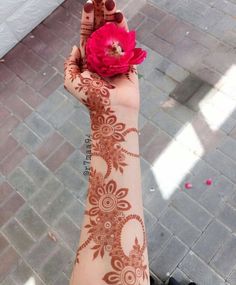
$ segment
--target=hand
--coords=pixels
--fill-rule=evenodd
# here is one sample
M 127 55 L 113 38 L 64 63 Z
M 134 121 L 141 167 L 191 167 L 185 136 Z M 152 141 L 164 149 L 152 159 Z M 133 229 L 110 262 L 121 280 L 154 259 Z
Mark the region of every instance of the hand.
M 119 75 L 109 79 L 105 79 L 96 74 L 89 71 L 86 67 L 86 61 L 85 48 L 87 39 L 95 30 L 108 21 L 116 23 L 118 26 L 123 27 L 128 30 L 128 28 L 126 20 L 122 13 L 117 11 L 115 2 L 108 0 L 104 3 L 104 0 L 94 0 L 93 2 L 89 1 L 85 4 L 82 14 L 80 38 L 80 48 L 74 46 L 70 55 L 65 62 L 64 83 L 65 88 L 74 96 L 87 106 L 92 116 L 105 115 L 103 114 L 110 115 L 116 107 L 122 107 L 138 114 L 139 108 L 139 89 L 137 71 L 135 66 L 126 74 Z

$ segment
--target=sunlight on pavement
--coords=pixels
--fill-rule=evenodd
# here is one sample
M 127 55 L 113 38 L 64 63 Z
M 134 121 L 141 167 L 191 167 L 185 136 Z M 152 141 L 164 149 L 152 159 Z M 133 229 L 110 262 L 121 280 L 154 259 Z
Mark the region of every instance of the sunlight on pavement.
M 190 121 L 189 121 L 178 133 L 173 140 L 156 160 L 153 164 L 152 170 L 159 188 L 162 195 L 163 199 L 168 200 L 180 185 L 186 176 L 205 153 L 204 145 L 202 143 L 201 133 L 197 133 Z M 201 114 L 209 128 L 209 139 L 211 136 L 211 130 L 213 133 L 216 131 L 222 126 L 236 109 L 236 100 L 234 100 L 229 95 L 213 88 L 205 94 L 204 98 L 199 103 L 199 113 Z M 226 90 L 236 85 L 236 67 L 234 64 L 225 75 L 223 79 L 218 82 L 217 86 L 222 87 Z
M 36 285 L 36 283 L 34 277 L 30 277 L 24 285 Z

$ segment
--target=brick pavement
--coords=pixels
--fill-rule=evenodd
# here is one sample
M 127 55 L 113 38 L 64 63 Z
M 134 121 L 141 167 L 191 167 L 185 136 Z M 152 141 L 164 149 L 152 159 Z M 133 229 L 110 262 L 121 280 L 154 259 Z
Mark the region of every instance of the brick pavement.
M 236 284 L 236 111 L 235 81 L 236 71 L 236 36 L 236 1 L 153 0 L 147 3 L 121 0 L 120 5 L 128 15 L 131 28 L 137 28 L 138 43 L 148 50 L 149 57 L 139 70 L 143 77 L 140 81 L 141 93 L 141 110 L 139 122 L 143 196 L 149 244 L 149 256 L 151 268 L 162 281 L 173 275 L 184 284 L 194 279 L 200 285 Z M 83 175 L 85 154 L 85 138 L 89 131 L 89 117 L 86 109 L 63 89 L 63 63 L 73 44 L 78 42 L 79 20 L 83 1 L 67 0 L 41 24 L 37 27 L 6 55 L 0 66 L 0 202 L 0 244 L 2 265 L 0 271 L 2 285 L 29 284 L 68 284 L 83 215 L 87 183 L 87 177 Z M 207 186 L 204 181 L 212 177 L 213 185 Z M 185 189 L 185 182 L 192 183 L 193 189 Z

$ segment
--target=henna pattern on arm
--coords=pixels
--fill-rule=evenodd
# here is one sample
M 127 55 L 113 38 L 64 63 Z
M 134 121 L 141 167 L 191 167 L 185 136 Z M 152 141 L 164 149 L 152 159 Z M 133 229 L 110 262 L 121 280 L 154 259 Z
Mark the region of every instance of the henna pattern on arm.
M 79 264 L 79 256 L 82 250 L 89 246 L 93 253 L 93 259 L 102 258 L 106 255 L 110 256 L 112 270 L 104 275 L 102 279 L 109 285 L 140 285 L 142 281 L 148 280 L 148 276 L 147 272 L 148 268 L 144 261 L 144 253 L 147 248 L 147 244 L 143 219 L 138 215 L 128 213 L 132 209 L 131 205 L 127 199 L 129 188 L 120 188 L 115 180 L 109 179 L 112 169 L 123 173 L 124 167 L 128 165 L 125 161 L 127 155 L 134 158 L 139 157 L 139 154 L 135 154 L 122 147 L 122 142 L 125 142 L 127 135 L 132 132 L 138 133 L 137 128 L 128 128 L 123 122 L 119 122 L 110 104 L 110 91 L 115 88 L 111 83 L 104 80 L 92 72 L 88 78 L 79 72 L 75 65 L 71 64 L 65 64 L 65 69 L 69 69 L 70 79 L 72 83 L 78 77 L 78 81 L 75 88 L 77 92 L 85 95 L 80 99 L 88 108 L 90 113 L 92 134 L 93 141 L 92 146 L 92 155 L 102 158 L 107 163 L 107 170 L 105 175 L 97 171 L 92 166 L 90 170 L 88 196 L 89 209 L 85 213 L 89 218 L 89 222 L 85 225 L 88 235 L 87 240 L 78 248 L 76 256 L 75 263 Z M 122 246 L 122 231 L 127 224 L 134 221 L 139 224 L 143 236 L 140 241 L 137 237 L 134 237 L 132 248 L 129 253 L 125 252 Z

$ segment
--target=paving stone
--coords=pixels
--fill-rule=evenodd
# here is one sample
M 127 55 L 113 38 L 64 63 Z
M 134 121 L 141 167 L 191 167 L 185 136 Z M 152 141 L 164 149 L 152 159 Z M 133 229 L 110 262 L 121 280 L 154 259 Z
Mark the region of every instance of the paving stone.
M 54 177 L 50 177 L 49 179 L 43 187 L 34 195 L 32 197 L 29 202 L 38 213 L 42 213 L 45 208 L 53 201 L 58 194 L 58 193 L 62 192 L 64 188 L 62 184 L 59 180 Z
M 13 193 L 7 201 L 1 205 L 0 210 L 0 226 L 1 226 L 8 221 L 11 217 L 15 216 L 15 215 L 20 208 L 22 207 L 25 202 L 25 201 L 22 197 L 22 196 L 17 193 Z
M 23 123 L 21 123 L 12 133 L 15 138 L 17 141 L 25 146 L 27 150 L 31 151 L 35 151 L 42 141 L 28 126 L 27 128 L 27 125 Z
M 90 134 L 90 119 L 87 111 L 81 110 L 76 110 L 72 115 L 69 120 L 78 128 L 82 130 L 84 133 L 85 134 Z
M 176 267 L 186 254 L 188 251 L 188 249 L 181 241 L 174 237 L 172 237 L 168 242 L 163 250 L 159 254 L 151 263 L 151 268 L 155 268 L 158 276 L 161 280 L 166 280 L 167 276 L 168 276 L 173 272 Z
M 72 202 L 73 201 L 73 197 L 71 193 L 70 193 L 66 190 L 62 191 L 64 192 L 59 193 L 56 197 L 43 212 L 42 215 L 42 216 L 48 224 L 54 224 L 56 221 L 63 213 L 66 209 Z M 63 208 L 63 212 L 62 210 Z
M 40 186 L 48 179 L 50 174 L 47 168 L 33 155 L 29 155 L 24 161 L 22 164 L 22 167 L 27 174 L 31 177 L 36 185 L 40 185 Z
M 85 167 L 84 162 L 86 157 L 81 151 L 77 150 L 72 154 L 71 154 L 67 161 L 70 166 L 76 171 L 81 175 L 79 176 L 83 176 L 83 172 L 85 171 Z
M 44 119 L 48 119 L 51 115 L 59 106 L 63 104 L 63 103 L 66 99 L 66 97 L 64 95 L 57 91 L 55 91 L 50 97 L 37 107 L 37 111 Z
M 38 240 L 46 231 L 47 230 L 47 226 L 40 216 L 31 208 L 28 205 L 21 209 L 21 210 L 18 216 L 17 215 L 17 219 L 23 226 L 31 235 L 34 239 L 34 240 Z
M 60 285 L 69 284 L 69 280 L 65 275 L 64 273 L 59 273 L 59 276 L 53 284 L 54 285 Z
M 85 191 L 86 184 L 82 177 L 69 165 L 70 164 L 65 163 L 56 171 L 56 175 L 61 182 L 79 199 L 83 200 L 84 199 Z
M 128 21 L 128 25 L 130 30 L 133 30 L 139 27 L 139 26 L 143 21 L 145 18 L 145 17 L 142 13 L 138 13 Z
M 43 283 L 39 278 L 36 273 L 34 273 L 30 267 L 23 261 L 21 261 L 17 266 L 16 270 L 13 272 L 12 276 L 16 283 L 20 285 L 24 285 L 30 282 L 34 282 L 35 285 L 43 285 Z
M 185 256 L 185 257 L 181 263 L 180 262 L 179 268 L 188 276 L 193 280 L 198 283 L 201 284 L 214 284 L 221 285 L 225 284 L 224 279 L 222 278 L 214 271 L 204 262 L 191 251 Z
M 60 272 L 65 266 L 70 259 L 71 255 L 71 254 L 66 248 L 62 247 L 61 248 L 57 250 L 49 260 L 44 263 L 41 270 L 40 271 L 40 275 L 47 285 L 48 284 L 52 283 L 57 277 L 58 272 Z
M 5 237 L 0 233 L 0 251 L 2 254 L 7 247 L 8 247 L 9 243 Z
M 12 219 L 5 227 L 4 225 L 3 231 L 4 233 L 20 254 L 24 254 L 31 249 L 31 248 L 34 244 L 34 241 L 21 225 L 18 223 L 16 219 Z
M 57 129 L 59 129 L 71 115 L 74 111 L 75 110 L 73 104 L 68 100 L 66 100 L 66 101 L 61 104 L 63 105 L 61 105 L 52 113 L 48 119 L 51 124 Z
M 236 281 L 236 270 L 232 272 L 228 278 L 228 280 L 227 280 L 230 284 L 234 284 Z
M 163 111 L 164 111 L 173 117 L 180 122 L 185 124 L 192 121 L 196 114 L 196 113 L 184 105 L 181 104 L 177 101 L 171 98 L 167 98 L 162 104 L 161 102 L 161 107 Z
M 152 20 L 148 18 L 146 19 L 142 22 L 138 28 L 136 28 L 136 36 L 138 41 L 142 41 L 148 34 L 148 33 L 153 31 L 154 30 L 156 25 L 157 25 L 157 22 Z
M 28 199 L 37 191 L 37 188 L 33 181 L 22 168 L 19 167 L 15 169 L 8 178 L 10 183 L 16 190 L 18 192 L 27 200 Z
M 236 181 L 236 174 L 234 170 L 236 167 L 236 166 L 235 162 L 226 156 L 221 152 L 219 150 L 215 150 L 203 156 L 204 161 L 205 160 L 211 165 L 218 170 L 227 177 L 235 183 Z
M 7 277 L 8 275 L 15 267 L 20 259 L 20 257 L 13 247 L 9 247 L 1 256 L 2 260 L 4 260 L 0 268 L 0 280 L 1 284 L 8 285 L 14 285 L 17 283 L 14 283 L 12 279 Z M 5 278 L 5 281 L 3 281 L 4 280 Z M 3 282 L 2 284 L 2 280 Z
M 158 219 L 159 219 L 160 216 L 163 210 L 166 208 L 168 203 L 163 197 L 158 186 L 158 184 L 154 175 L 150 170 L 145 177 L 146 178 L 142 178 L 142 190 L 144 207 L 148 209 L 148 210 L 152 215 Z
M 25 121 L 28 126 L 40 137 L 43 139 L 46 137 L 47 137 L 52 133 L 53 129 L 50 124 L 49 124 L 39 115 L 35 112 L 28 116 L 27 119 Z
M 187 101 L 201 88 L 204 83 L 202 80 L 197 77 L 193 75 L 189 75 L 184 81 L 179 84 L 176 88 L 170 95 L 170 97 L 174 98 L 177 101 L 183 104 Z
M 230 233 L 224 225 L 220 223 L 216 220 L 213 220 L 213 221 L 206 229 L 194 246 L 192 250 L 202 259 L 208 264 L 213 257 L 230 237 Z
M 160 72 L 156 67 L 150 74 L 148 77 L 148 79 L 152 84 L 165 92 L 169 94 L 171 92 L 176 88 L 177 84 L 177 82 L 173 80 L 173 79 L 166 75 L 162 72 Z
M 229 205 L 225 203 L 219 214 L 217 218 L 229 228 L 234 232 L 236 232 L 236 209 L 235 209 Z
M 67 208 L 66 213 L 70 218 L 73 222 L 74 223 L 75 223 L 81 230 L 84 217 L 85 211 L 85 205 L 81 202 L 77 200 L 78 201 L 73 201 L 69 207 Z
M 175 63 L 190 71 L 191 71 L 196 68 L 201 61 L 202 58 L 209 53 L 208 49 L 202 45 L 186 37 L 184 39 L 175 45 L 173 51 L 167 57 Z
M 214 215 L 218 215 L 218 214 L 222 209 L 224 206 L 224 201 L 225 201 L 235 192 L 234 188 L 234 184 L 228 179 L 223 176 L 219 176 L 214 179 L 212 184 L 211 187 L 207 187 L 206 191 L 202 194 L 199 200 L 200 203 L 210 212 Z
M 156 114 L 152 117 L 152 121 L 157 124 L 158 128 L 159 127 L 169 135 L 174 137 L 181 129 L 182 128 L 182 124 L 166 112 L 164 111 L 159 107 L 157 107 L 157 111 Z
M 168 207 L 164 214 L 163 213 L 160 219 L 160 222 L 181 240 L 188 246 L 191 247 L 201 234 L 201 231 L 194 226 L 183 216 L 174 209 L 172 207 Z
M 59 168 L 62 164 L 64 162 L 65 162 L 68 157 L 74 152 L 75 148 L 68 142 L 64 142 L 46 161 L 44 163 L 51 171 L 55 172 L 55 170 Z
M 174 50 L 174 49 L 173 45 L 169 43 L 157 36 L 151 33 L 144 38 L 143 44 L 147 46 L 154 51 L 160 53 L 162 56 L 169 57 L 169 56 Z
M 171 237 L 172 235 L 170 231 L 161 224 L 162 223 L 157 222 L 153 227 L 148 229 L 147 234 L 147 238 L 148 240 L 147 244 L 148 248 L 148 252 L 149 262 L 151 263 L 152 260 L 161 253 L 162 248 L 165 246 Z M 153 267 L 154 272 L 156 272 L 157 267 Z
M 149 97 L 148 98 L 144 98 L 141 105 L 141 114 L 143 114 L 147 119 L 151 119 L 159 110 L 158 106 L 166 99 L 166 95 L 162 94 L 159 97 L 158 92 L 155 96 L 149 95 Z
M 61 216 L 55 225 L 55 228 L 60 235 L 61 235 L 63 239 L 69 247 L 69 248 L 75 252 L 77 248 L 79 241 L 80 234 L 80 230 L 73 222 L 68 216 L 64 215 L 62 216 Z
M 159 22 L 166 16 L 166 12 L 162 10 L 155 6 L 148 3 L 140 10 L 140 11 L 148 17 L 151 18 L 156 21 Z
M 45 161 L 53 152 L 54 151 L 63 143 L 64 139 L 58 132 L 54 132 L 47 140 L 43 142 L 42 146 L 39 148 L 35 154 L 41 161 Z
M 38 242 L 36 244 L 26 257 L 27 262 L 29 263 L 36 272 L 39 272 L 40 267 L 44 266 L 43 265 L 52 253 L 56 250 L 57 246 L 57 242 L 56 242 L 51 239 L 50 239 L 48 235 L 46 235 Z
M 82 146 L 84 139 L 84 135 L 79 128 L 78 128 L 73 124 L 69 121 L 66 121 L 59 130 L 59 131 L 74 147 L 78 148 Z
M 180 191 L 171 202 L 171 205 L 175 208 L 181 213 L 198 228 L 203 231 L 210 222 L 212 218 L 212 216 L 206 210 L 184 193 Z
M 0 284 L 3 285 L 16 285 L 15 281 L 9 276 Z
M 232 159 L 236 161 L 236 140 L 230 137 L 226 137 L 221 143 L 218 147 L 218 149 L 225 153 L 227 155 Z
M 218 272 L 224 277 L 228 276 L 231 271 L 233 270 L 236 263 L 236 236 L 234 235 L 232 235 L 230 239 L 226 241 L 224 245 L 221 249 L 215 256 L 210 263 L 216 270 Z
M 0 200 L 2 204 L 6 198 L 7 199 L 10 195 L 11 194 L 12 194 L 14 190 L 13 189 L 9 184 L 10 183 L 4 182 L 0 184 Z
M 150 231 L 148 230 L 150 229 L 156 224 L 157 220 L 157 218 L 152 215 L 148 210 L 144 208 L 144 216 L 146 231 Z
M 140 152 L 143 153 L 148 146 L 151 141 L 156 137 L 159 132 L 159 129 L 153 124 L 149 121 L 144 125 L 144 126 L 140 132 L 139 139 Z
M 173 273 L 172 272 L 172 277 L 178 282 L 181 284 L 185 285 L 189 284 L 191 280 L 190 280 L 188 276 L 184 273 L 177 267 Z

